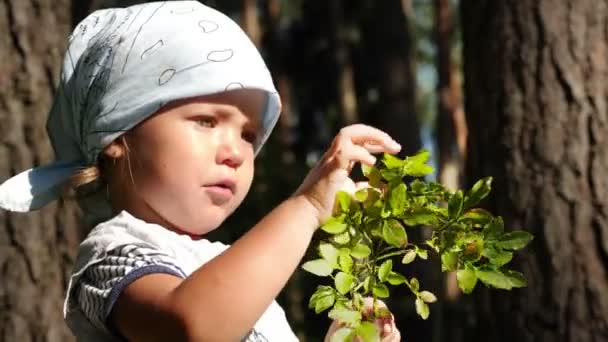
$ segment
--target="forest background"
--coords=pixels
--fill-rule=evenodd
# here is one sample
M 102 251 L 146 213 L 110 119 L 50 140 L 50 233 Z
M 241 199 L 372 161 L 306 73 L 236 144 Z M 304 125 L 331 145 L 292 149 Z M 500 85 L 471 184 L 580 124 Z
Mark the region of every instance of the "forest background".
M 526 275 L 528 287 L 507 292 L 479 287 L 470 295 L 461 295 L 453 274 L 441 273 L 440 262 L 432 252 L 428 261 L 400 267 L 403 272 L 416 278 L 439 297 L 427 321 L 417 317 L 411 296 L 405 289 L 395 290 L 388 301 L 405 341 L 535 341 L 608 342 L 608 178 L 605 174 L 608 164 L 608 1 L 604 0 L 324 0 L 209 0 L 204 2 L 228 14 L 240 23 L 266 58 L 285 105 L 278 126 L 257 161 L 257 177 L 244 205 L 211 237 L 230 244 L 283 199 L 291 194 L 341 126 L 361 121 L 386 131 L 403 145 L 402 157 L 424 148 L 431 151 L 436 172 L 429 176 L 453 189 L 470 187 L 474 181 L 487 176 L 494 177 L 493 191 L 482 206 L 503 217 L 508 229 L 528 229 L 536 238 L 512 263 Z M 59 75 L 61 59 L 69 33 L 81 19 L 96 9 L 141 3 L 146 1 L 87 0 L 0 0 L 0 82 L 0 180 L 54 158 L 46 138 L 45 121 Z M 62 319 L 62 301 L 77 247 L 87 232 L 78 224 L 79 212 L 69 199 L 28 215 L 0 212 L 0 341 L 73 341 Z M 321 279 L 300 270 L 293 275 L 279 299 L 301 341 L 321 341 L 330 320 L 307 309 L 308 299 Z M 421 229 L 409 236 L 429 234 Z

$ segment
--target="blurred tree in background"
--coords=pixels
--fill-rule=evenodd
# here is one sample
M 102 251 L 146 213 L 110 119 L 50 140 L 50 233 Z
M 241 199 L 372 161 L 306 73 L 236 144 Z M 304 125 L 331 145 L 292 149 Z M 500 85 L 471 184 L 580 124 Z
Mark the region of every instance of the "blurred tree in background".
M 396 289 L 388 302 L 405 341 L 503 341 L 521 339 L 528 341 L 607 341 L 608 284 L 607 279 L 608 241 L 606 185 L 599 173 L 608 163 L 604 139 L 606 132 L 607 24 L 606 1 L 507 1 L 433 0 L 202 0 L 238 21 L 264 55 L 283 99 L 284 109 L 276 129 L 256 161 L 256 176 L 251 192 L 236 213 L 207 238 L 230 243 L 242 235 L 266 213 L 293 192 L 342 126 L 359 121 L 387 131 L 404 146 L 402 156 L 424 148 L 431 150 L 437 172 L 432 176 L 454 190 L 482 177 L 493 176 L 497 180 L 488 207 L 504 217 L 509 226 L 531 230 L 538 238 L 517 262 L 530 281 L 530 287 L 508 293 L 501 291 L 481 291 L 462 297 L 453 276 L 440 273 L 439 260 L 399 268 L 406 274 L 414 275 L 439 297 L 427 322 L 418 318 L 408 291 Z M 6 33 L 0 41 L 0 109 L 1 120 L 0 168 L 3 178 L 53 158 L 43 129 L 69 30 L 93 10 L 148 2 L 141 0 L 32 0 L 1 2 L 0 21 Z M 31 215 L 15 215 L 3 212 L 0 233 L 0 341 L 67 341 L 72 338 L 62 320 L 62 299 L 77 246 L 86 232 L 77 225 L 78 214 L 71 201 L 62 201 Z M 319 279 L 298 270 L 278 298 L 301 341 L 321 341 L 330 322 L 306 307 Z M 429 233 L 422 230 L 407 235 L 421 237 Z

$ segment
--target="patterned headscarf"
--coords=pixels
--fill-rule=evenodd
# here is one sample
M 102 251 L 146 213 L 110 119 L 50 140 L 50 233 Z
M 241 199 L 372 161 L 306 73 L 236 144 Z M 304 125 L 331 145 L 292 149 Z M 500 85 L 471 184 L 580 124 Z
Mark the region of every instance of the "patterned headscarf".
M 111 142 L 171 101 L 243 88 L 263 90 L 267 95 L 267 104 L 262 116 L 262 133 L 255 143 L 256 154 L 268 137 L 279 116 L 281 104 L 270 74 L 257 49 L 238 25 L 225 15 L 196 1 L 168 1 L 148 3 L 124 8 L 103 9 L 92 13 L 79 24 L 70 36 L 63 64 L 61 79 L 47 123 L 47 129 L 56 157 L 52 164 L 28 170 L 8 180 L 0 186 L 0 207 L 14 211 L 28 211 L 37 209 L 60 196 L 63 185 L 78 169 L 95 164 L 98 154 Z

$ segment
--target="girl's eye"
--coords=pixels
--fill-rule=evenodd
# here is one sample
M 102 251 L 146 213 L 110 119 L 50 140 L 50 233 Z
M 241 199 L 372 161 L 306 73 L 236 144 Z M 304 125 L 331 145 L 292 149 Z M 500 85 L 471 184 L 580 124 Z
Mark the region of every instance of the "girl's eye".
M 217 122 L 215 118 L 214 117 L 206 116 L 200 116 L 202 117 L 197 117 L 195 121 L 201 126 L 204 127 L 212 128 L 216 126 Z

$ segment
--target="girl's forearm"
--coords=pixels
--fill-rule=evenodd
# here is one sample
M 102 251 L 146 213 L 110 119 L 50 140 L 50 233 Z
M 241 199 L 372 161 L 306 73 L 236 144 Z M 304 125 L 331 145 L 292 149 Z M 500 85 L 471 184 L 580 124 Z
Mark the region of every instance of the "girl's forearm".
M 267 215 L 247 233 L 224 252 L 195 271 L 174 290 L 171 296 L 172 304 L 185 322 L 189 335 L 211 341 L 220 340 L 230 341 L 239 339 L 249 331 L 285 285 L 304 254 L 319 223 L 315 214 L 315 209 L 307 199 L 296 196 L 285 201 Z

